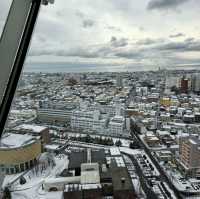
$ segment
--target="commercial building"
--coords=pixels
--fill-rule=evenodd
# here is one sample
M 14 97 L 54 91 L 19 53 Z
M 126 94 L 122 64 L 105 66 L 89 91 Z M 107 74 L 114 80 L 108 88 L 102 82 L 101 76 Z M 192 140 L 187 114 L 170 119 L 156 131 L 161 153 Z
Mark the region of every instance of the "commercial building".
M 69 198 L 78 199 L 102 199 L 102 188 L 100 184 L 88 184 L 84 185 L 78 184 L 67 184 L 69 185 L 65 185 L 64 194 L 64 199 L 71 199 Z
M 126 168 L 122 166 L 117 165 L 117 163 L 116 161 L 112 161 L 111 166 L 110 173 L 111 171 L 113 190 L 113 194 L 114 198 L 118 199 L 122 199 L 126 198 L 128 199 L 132 199 L 136 198 L 136 194 L 134 193 L 133 186 L 130 179 L 127 169 L 128 168 Z
M 25 135 L 11 133 L 7 133 L 5 134 L 4 134 L 0 142 L 0 172 L 2 172 L 8 174 L 12 174 L 21 172 L 26 170 L 32 167 L 36 164 L 38 156 L 41 154 L 41 142 L 39 138 L 34 136 L 23 134 Z
M 98 104 L 94 106 L 94 109 L 96 109 L 100 110 L 101 113 L 106 114 L 107 114 L 111 117 L 115 116 L 117 113 L 118 112 L 121 114 L 119 115 L 124 115 L 125 109 L 123 105 L 109 104 L 104 105 L 102 104 Z
M 167 107 L 171 105 L 171 101 L 170 98 L 166 97 L 164 97 L 160 100 L 160 104 L 163 106 L 167 106 Z
M 192 82 L 191 83 L 193 93 L 194 92 L 198 92 L 196 93 L 200 92 L 200 79 L 199 74 L 196 74 L 192 76 Z
M 51 123 L 58 123 L 65 124 L 69 122 L 71 118 L 72 112 L 72 110 L 65 110 L 53 109 L 49 109 L 39 108 L 37 111 L 37 119 L 40 121 Z
M 149 145 L 147 146 L 154 147 L 158 147 L 160 145 L 160 141 L 158 137 L 151 131 L 147 131 L 145 134 L 144 141 L 145 139 L 145 142 Z
M 95 111 L 75 111 L 72 113 L 71 122 L 71 126 L 72 130 L 84 130 L 91 131 L 102 132 L 106 127 L 108 122 L 108 118 L 106 115 L 104 116 L 97 110 Z
M 123 158 L 118 148 L 112 148 L 106 151 L 102 150 L 94 150 L 90 149 L 82 151 L 76 152 L 72 152 L 69 156 L 69 167 L 68 169 L 69 173 L 69 177 L 47 178 L 44 182 L 44 189 L 47 191 L 56 191 L 54 190 L 64 191 L 64 199 L 74 198 L 79 199 L 98 199 L 110 197 L 119 199 L 123 199 L 125 198 L 129 199 L 133 199 L 137 198 L 127 169 L 124 162 Z M 76 172 L 78 168 L 80 172 Z
M 189 88 L 189 80 L 184 78 L 184 76 L 181 80 L 180 85 L 180 89 L 182 93 L 187 93 Z
M 119 73 L 116 78 L 116 87 L 121 88 L 123 87 L 123 80 L 121 75 Z
M 75 109 L 80 106 L 79 105 L 78 103 L 67 102 L 59 103 L 45 103 L 40 102 L 40 105 L 38 109 L 37 110 L 37 119 L 40 121 L 52 123 L 56 123 L 56 122 L 60 123 L 65 124 L 70 122 L 72 113 L 74 109 Z
M 69 171 L 74 171 L 75 176 L 79 176 L 81 171 L 81 165 L 82 163 L 93 162 L 91 163 L 97 162 L 101 165 L 106 164 L 105 151 L 103 150 L 91 150 L 91 152 L 88 148 L 88 150 L 86 150 L 78 152 L 74 152 L 70 153 L 69 158 L 69 163 L 68 167 Z
M 108 126 L 110 134 L 116 135 L 118 136 L 123 135 L 125 128 L 125 122 L 126 122 L 124 117 L 122 116 L 115 116 L 112 118 L 111 119 Z
M 191 123 L 189 124 L 194 123 L 195 119 L 195 116 L 192 114 L 184 114 L 183 119 L 184 122 L 187 123 Z

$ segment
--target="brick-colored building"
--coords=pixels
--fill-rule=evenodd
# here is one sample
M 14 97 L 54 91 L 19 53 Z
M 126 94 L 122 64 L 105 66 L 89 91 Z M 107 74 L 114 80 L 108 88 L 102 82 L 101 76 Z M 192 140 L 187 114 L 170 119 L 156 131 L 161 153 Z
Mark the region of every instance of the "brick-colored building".
M 26 170 L 32 167 L 36 164 L 38 156 L 41 154 L 41 142 L 39 138 L 31 136 L 32 135 L 23 135 L 11 133 L 4 134 L 0 142 L 0 173 L 12 174 L 21 172 Z

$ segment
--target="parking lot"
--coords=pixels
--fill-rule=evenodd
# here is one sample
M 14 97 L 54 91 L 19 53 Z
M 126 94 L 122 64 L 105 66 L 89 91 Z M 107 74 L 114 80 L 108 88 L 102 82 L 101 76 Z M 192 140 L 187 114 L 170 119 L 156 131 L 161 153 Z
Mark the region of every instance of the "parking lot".
M 146 177 L 150 177 L 148 178 L 154 177 L 158 177 L 160 174 L 155 167 L 148 157 L 145 153 L 141 153 L 143 154 L 137 154 L 136 157 L 138 163 L 143 171 L 143 173 L 145 176 Z

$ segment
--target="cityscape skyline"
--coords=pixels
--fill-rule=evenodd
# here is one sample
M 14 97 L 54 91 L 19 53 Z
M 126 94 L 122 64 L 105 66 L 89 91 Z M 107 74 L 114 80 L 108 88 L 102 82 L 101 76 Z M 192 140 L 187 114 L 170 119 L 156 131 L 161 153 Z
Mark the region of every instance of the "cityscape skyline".
M 156 70 L 158 71 L 128 72 L 119 73 L 115 72 L 60 73 L 24 73 L 20 81 L 8 120 L 0 145 L 0 174 L 2 186 L 2 193 L 5 195 L 10 193 L 14 199 L 24 196 L 29 197 L 43 195 L 47 198 L 62 198 L 67 199 L 72 198 L 73 194 L 79 194 L 78 198 L 83 199 L 88 197 L 92 199 L 102 198 L 109 196 L 122 199 L 128 195 L 130 199 L 140 198 L 155 199 L 168 198 L 187 199 L 200 198 L 200 138 L 199 134 L 200 126 L 200 80 L 198 71 L 190 70 L 186 71 L 180 70 Z M 109 190 L 105 189 L 108 185 Z
M 200 57 L 200 26 L 198 22 L 199 18 L 200 8 L 198 0 L 144 0 L 140 1 L 122 0 L 67 0 L 1 0 L 0 5 L 0 156 L 0 199 L 30 199 L 34 198 L 43 199 L 187 199 L 200 198 Z M 6 20 L 6 25 L 3 29 Z

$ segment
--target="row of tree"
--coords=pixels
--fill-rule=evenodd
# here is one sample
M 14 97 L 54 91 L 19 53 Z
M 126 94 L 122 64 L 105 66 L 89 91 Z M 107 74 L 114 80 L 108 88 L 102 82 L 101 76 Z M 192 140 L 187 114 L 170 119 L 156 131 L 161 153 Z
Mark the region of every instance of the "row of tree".
M 82 136 L 76 137 L 71 137 L 70 140 L 75 141 L 77 141 L 89 143 L 98 144 L 111 146 L 115 145 L 118 146 L 122 146 L 122 144 L 121 140 L 118 140 L 114 143 L 112 138 L 104 138 L 100 136 L 101 137 L 92 137 L 89 135 L 85 136 L 81 137 Z

